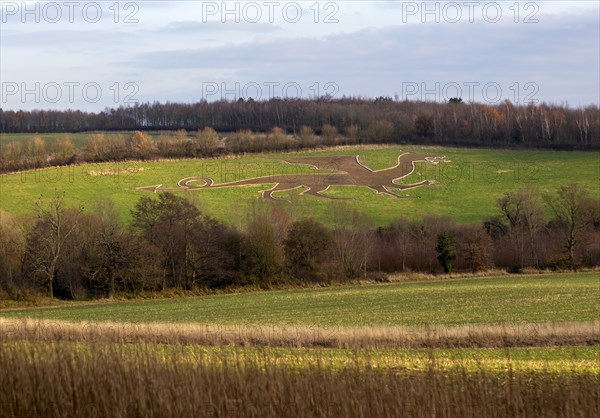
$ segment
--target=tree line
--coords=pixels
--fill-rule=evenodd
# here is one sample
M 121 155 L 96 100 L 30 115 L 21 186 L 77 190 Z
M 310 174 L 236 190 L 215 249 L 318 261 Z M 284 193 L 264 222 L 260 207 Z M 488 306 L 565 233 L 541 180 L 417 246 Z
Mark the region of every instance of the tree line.
M 35 202 L 34 214 L 18 217 L 0 211 L 0 291 L 13 299 L 40 293 L 59 298 L 74 299 L 112 296 L 116 293 L 158 292 L 170 289 L 198 290 L 242 286 L 269 287 L 288 284 L 328 283 L 360 279 L 384 279 L 387 272 L 474 272 L 496 268 L 517 272 L 527 268 L 576 269 L 600 266 L 600 200 L 591 197 L 588 189 L 574 183 L 561 186 L 553 193 L 547 194 L 528 188 L 506 193 L 497 199 L 497 212 L 481 223 L 457 224 L 445 216 L 429 215 L 414 221 L 399 219 L 385 227 L 374 228 L 367 217 L 341 203 L 332 205 L 333 223 L 326 225 L 313 219 L 293 219 L 283 204 L 260 203 L 248 217 L 244 227 L 234 228 L 203 214 L 197 203 L 180 194 L 163 193 L 141 197 L 131 212 L 131 223 L 121 223 L 110 200 L 99 201 L 92 210 L 66 206 L 63 194 Z
M 596 104 L 582 108 L 572 108 L 566 105 L 546 104 L 516 105 L 509 101 L 496 104 L 465 103 L 459 98 L 450 99 L 448 103 L 396 100 L 389 97 L 370 99 L 351 97 L 335 99 L 325 97 L 316 99 L 285 99 L 277 98 L 261 101 L 248 100 L 207 102 L 203 101 L 191 104 L 175 103 L 144 103 L 126 107 L 110 108 L 96 114 L 74 110 L 60 111 L 42 110 L 24 111 L 0 110 L 0 133 L 21 133 L 107 131 L 148 131 L 185 129 L 193 132 L 209 126 L 220 132 L 237 132 L 247 130 L 264 133 L 277 126 L 287 134 L 300 135 L 301 128 L 306 127 L 321 135 L 326 124 L 333 127 L 351 141 L 362 142 L 527 147 L 565 149 L 598 149 L 600 145 L 600 109 Z

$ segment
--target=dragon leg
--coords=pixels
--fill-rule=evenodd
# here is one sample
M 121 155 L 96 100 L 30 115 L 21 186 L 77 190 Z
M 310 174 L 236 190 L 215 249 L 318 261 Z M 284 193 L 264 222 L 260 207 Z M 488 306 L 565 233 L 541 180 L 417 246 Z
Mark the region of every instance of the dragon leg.
M 332 200 L 348 200 L 348 198 L 344 198 L 329 196 L 322 194 L 322 193 L 327 191 L 328 190 L 330 186 L 315 188 L 311 188 L 307 186 L 309 188 L 301 193 L 302 194 L 311 195 L 316 197 L 321 198 Z

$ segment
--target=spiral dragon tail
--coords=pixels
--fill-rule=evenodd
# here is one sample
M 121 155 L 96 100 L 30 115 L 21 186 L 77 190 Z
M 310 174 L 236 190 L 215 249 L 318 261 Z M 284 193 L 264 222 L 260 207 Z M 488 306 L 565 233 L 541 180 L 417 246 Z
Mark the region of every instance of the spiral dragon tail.
M 155 185 L 136 188 L 138 190 L 157 193 L 155 192 L 159 191 L 174 191 L 189 190 L 207 188 L 213 186 L 214 180 L 210 178 L 196 177 L 190 177 L 180 180 L 177 184 L 178 187 L 165 187 L 161 184 Z

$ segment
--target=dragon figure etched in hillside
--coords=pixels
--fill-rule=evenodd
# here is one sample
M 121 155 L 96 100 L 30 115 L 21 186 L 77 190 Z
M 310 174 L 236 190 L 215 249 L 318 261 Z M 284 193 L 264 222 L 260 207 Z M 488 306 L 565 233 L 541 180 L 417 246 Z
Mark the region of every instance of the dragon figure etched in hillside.
M 151 192 L 225 188 L 239 186 L 274 184 L 273 188 L 260 192 L 263 199 L 277 200 L 272 193 L 303 187 L 307 189 L 300 194 L 312 195 L 317 197 L 331 199 L 336 199 L 323 194 L 332 186 L 365 186 L 379 193 L 398 198 L 402 197 L 394 192 L 436 184 L 435 180 L 425 180 L 411 184 L 398 183 L 398 181 L 405 178 L 414 172 L 416 162 L 423 162 L 436 165 L 442 162 L 449 162 L 445 156 L 435 156 L 405 153 L 399 156 L 395 166 L 380 170 L 372 170 L 360 161 L 359 156 L 305 157 L 286 159 L 282 161 L 294 165 L 310 165 L 316 169 L 315 173 L 297 174 L 277 174 L 223 183 L 216 183 L 212 178 L 204 177 L 190 177 L 180 180 L 177 187 L 164 187 L 162 184 L 137 188 L 141 190 Z

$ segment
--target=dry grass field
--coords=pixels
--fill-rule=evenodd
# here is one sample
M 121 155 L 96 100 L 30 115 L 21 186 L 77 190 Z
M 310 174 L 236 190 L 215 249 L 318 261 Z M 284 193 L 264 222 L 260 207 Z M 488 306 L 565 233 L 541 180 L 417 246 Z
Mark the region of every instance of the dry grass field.
M 350 284 L 327 287 L 231 293 L 166 299 L 62 302 L 54 306 L 13 308 L 0 310 L 0 400 L 3 417 L 125 416 L 196 417 L 592 417 L 600 414 L 600 323 L 598 319 L 598 275 L 590 273 L 478 277 L 398 282 L 383 284 Z
M 86 349 L 63 342 L 40 345 L 24 343 L 0 345 L 0 370 L 11 370 L 0 374 L 0 403 L 6 417 L 62 417 L 69 416 L 96 417 L 101 416 L 156 417 L 376 417 L 590 417 L 599 415 L 600 380 L 597 372 L 577 371 L 554 373 L 550 371 L 513 370 L 509 362 L 507 370 L 500 372 L 481 366 L 476 369 L 458 366 L 448 370 L 437 366 L 435 356 L 431 356 L 425 368 L 420 370 L 351 365 L 340 369 L 332 367 L 317 355 L 313 363 L 301 368 L 283 367 L 274 362 L 271 355 L 239 352 L 236 356 L 216 355 L 209 361 L 201 357 L 190 363 L 186 346 L 163 353 L 149 345 L 90 345 Z

